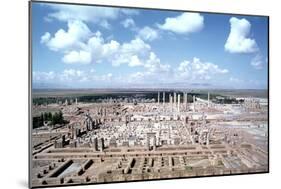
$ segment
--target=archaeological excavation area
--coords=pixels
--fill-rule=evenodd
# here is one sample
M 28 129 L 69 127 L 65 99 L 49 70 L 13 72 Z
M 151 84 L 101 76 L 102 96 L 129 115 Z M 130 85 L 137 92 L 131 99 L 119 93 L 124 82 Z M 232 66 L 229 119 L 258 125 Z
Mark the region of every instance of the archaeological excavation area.
M 32 187 L 117 182 L 191 177 L 268 172 L 268 103 L 266 98 L 246 97 L 233 97 L 234 103 L 214 94 L 206 93 L 204 98 L 198 95 L 193 95 L 184 91 L 174 91 L 152 92 L 156 94 L 149 98 L 134 93 L 130 97 L 114 96 L 90 102 L 80 102 L 78 97 L 73 97 L 66 99 L 62 102 L 54 102 L 46 104 L 33 104 L 33 112 L 49 112 L 61 111 L 64 122 L 59 124 L 54 124 L 50 121 L 43 121 L 43 125 L 32 129 L 31 168 L 31 175 Z

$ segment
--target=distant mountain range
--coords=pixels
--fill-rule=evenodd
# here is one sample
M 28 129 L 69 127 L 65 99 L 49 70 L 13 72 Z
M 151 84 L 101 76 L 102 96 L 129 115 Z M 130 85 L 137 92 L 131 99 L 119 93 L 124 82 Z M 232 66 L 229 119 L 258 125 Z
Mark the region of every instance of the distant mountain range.
M 222 89 L 233 90 L 241 90 L 239 89 L 226 87 L 226 86 L 213 85 L 209 83 L 188 83 L 179 82 L 175 83 L 160 83 L 154 84 L 156 83 L 146 84 L 137 84 L 139 83 L 128 85 L 129 84 L 124 85 L 112 84 L 113 85 L 101 86 L 97 86 L 95 87 L 91 86 L 87 86 L 85 87 L 84 85 L 78 86 L 71 86 L 66 84 L 54 83 L 33 83 L 32 88 L 33 89 L 75 89 L 73 90 L 80 89 L 86 89 L 84 90 L 91 89 L 148 89 L 152 90 L 165 89 L 176 89 L 180 90 L 187 89 L 191 90 L 194 89 L 206 89 L 210 90 L 213 89 L 217 89 L 224 90 Z M 255 90 L 268 90 L 266 89 L 252 89 Z M 249 90 L 247 89 L 241 89 L 244 90 Z

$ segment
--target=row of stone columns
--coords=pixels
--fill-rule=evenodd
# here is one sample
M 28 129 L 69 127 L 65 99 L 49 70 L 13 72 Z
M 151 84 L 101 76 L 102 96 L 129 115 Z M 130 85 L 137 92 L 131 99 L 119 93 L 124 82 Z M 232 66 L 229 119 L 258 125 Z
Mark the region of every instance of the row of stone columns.
M 169 94 L 169 103 L 171 108 L 176 107 L 177 107 L 177 111 L 179 112 L 180 110 L 181 98 L 181 94 L 177 94 L 175 91 L 172 96 L 172 94 Z M 187 109 L 187 94 L 185 91 L 183 94 L 183 98 L 184 108 Z M 162 101 L 163 101 L 163 105 L 164 105 L 166 100 L 166 96 L 165 92 L 163 92 Z M 158 105 L 160 104 L 160 100 L 161 96 L 160 92 L 158 92 Z
M 175 91 L 173 94 L 169 94 L 169 103 L 171 108 L 174 109 L 172 108 L 176 107 L 177 111 L 180 112 L 181 94 L 177 94 Z M 183 99 L 184 109 L 187 109 L 187 92 L 183 92 Z M 196 110 L 196 98 L 194 94 L 193 97 L 193 108 L 192 108 L 195 113 Z M 163 93 L 162 100 L 163 105 L 165 105 L 166 97 L 166 95 L 164 91 Z M 158 105 L 160 104 L 160 100 L 161 96 L 160 92 L 158 92 Z M 208 91 L 208 107 L 210 107 L 210 94 Z

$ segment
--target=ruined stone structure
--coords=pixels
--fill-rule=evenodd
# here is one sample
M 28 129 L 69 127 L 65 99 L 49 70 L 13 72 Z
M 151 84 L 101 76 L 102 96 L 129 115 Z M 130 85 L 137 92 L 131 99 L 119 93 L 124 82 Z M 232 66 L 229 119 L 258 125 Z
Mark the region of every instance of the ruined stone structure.
M 261 104 L 259 100 L 246 100 L 242 105 L 232 104 L 216 104 L 211 101 L 209 92 L 206 100 L 185 91 L 163 91 L 155 92 L 153 99 L 142 99 L 138 96 L 132 100 L 115 98 L 111 97 L 100 102 L 90 103 L 75 102 L 66 106 L 62 104 L 56 105 L 62 112 L 68 123 L 55 128 L 49 125 L 34 130 L 32 136 L 32 186 L 44 186 L 65 185 L 87 183 L 101 183 L 115 181 L 147 180 L 152 179 L 188 177 L 211 175 L 217 175 L 238 173 L 263 172 L 268 170 L 267 127 L 267 104 Z

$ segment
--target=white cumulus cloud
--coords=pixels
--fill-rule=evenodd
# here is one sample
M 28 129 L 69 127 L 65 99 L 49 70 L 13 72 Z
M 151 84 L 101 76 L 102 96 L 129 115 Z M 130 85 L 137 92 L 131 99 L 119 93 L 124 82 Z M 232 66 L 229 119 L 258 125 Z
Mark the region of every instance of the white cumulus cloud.
M 149 55 L 151 51 L 150 45 L 144 42 L 144 40 L 139 37 L 137 37 L 128 42 L 120 43 L 117 41 L 104 39 L 100 31 L 95 32 L 95 33 L 90 30 L 86 24 L 81 21 L 71 21 L 68 23 L 68 27 L 67 31 L 60 29 L 52 36 L 50 33 L 46 32 L 41 38 L 42 43 L 46 45 L 49 49 L 53 51 L 57 51 L 63 54 L 62 61 L 69 64 L 78 63 L 85 64 L 94 63 L 109 62 L 114 66 L 118 66 L 122 64 L 127 64 L 132 67 L 137 66 L 142 66 L 147 59 L 149 59 Z M 150 38 L 155 36 L 149 36 Z
M 142 38 L 143 40 L 150 41 L 157 39 L 159 36 L 158 32 L 157 31 L 157 30 L 150 28 L 152 27 L 145 26 L 145 27 L 141 29 L 138 33 L 138 37 Z
M 33 81 L 46 81 L 53 80 L 56 76 L 55 72 L 54 71 L 46 72 L 34 71 L 32 77 L 33 77 Z
M 143 65 L 143 62 L 149 57 L 149 53 L 151 50 L 151 48 L 149 44 L 145 43 L 142 39 L 138 38 L 135 38 L 129 42 L 123 43 L 115 54 L 112 56 L 111 61 L 113 66 L 118 66 L 122 64 L 127 64 L 130 66 L 138 66 Z M 133 60 L 133 64 L 132 62 Z
M 140 60 L 137 56 L 133 55 L 128 63 L 128 66 L 143 66 L 143 70 L 120 75 L 110 73 L 99 74 L 93 69 L 86 70 L 72 69 L 66 69 L 60 72 L 33 72 L 33 81 L 36 83 L 52 83 L 65 84 L 70 83 L 73 85 L 79 86 L 83 84 L 86 86 L 98 86 L 102 87 L 107 86 L 131 86 L 137 84 L 141 84 L 141 86 L 158 86 L 164 84 L 169 84 L 177 86 L 181 85 L 185 86 L 194 83 L 208 83 L 212 84 L 217 78 L 221 78 L 229 72 L 228 70 L 220 67 L 213 63 L 201 61 L 199 58 L 193 58 L 191 61 L 185 60 L 173 67 L 169 64 L 163 64 L 156 54 L 150 51 L 148 58 L 145 60 Z M 238 79 L 229 78 L 229 82 L 237 82 Z M 114 85 L 110 84 L 114 83 Z
M 258 47 L 255 40 L 249 37 L 251 28 L 251 25 L 249 21 L 243 18 L 244 19 L 239 19 L 235 17 L 232 17 L 229 22 L 230 22 L 231 27 L 229 35 L 224 47 L 225 47 L 225 50 L 231 53 L 252 53 L 257 51 Z
M 90 52 L 79 50 L 81 51 L 71 51 L 65 54 L 62 60 L 64 61 L 62 62 L 69 63 L 82 63 L 87 64 L 91 63 L 91 53 L 88 53 Z
M 252 59 L 250 64 L 256 69 L 259 70 L 263 68 L 263 57 L 259 54 L 258 54 L 253 58 Z
M 42 37 L 41 35 L 41 39 L 40 43 L 45 43 L 49 41 L 51 36 L 49 32 L 45 32 L 45 33 Z
M 156 55 L 155 53 L 151 52 L 150 51 L 149 59 L 147 60 L 145 65 L 144 66 L 147 70 L 148 73 L 167 73 L 171 71 L 171 68 L 169 64 L 162 64 L 160 60 Z
M 49 71 L 51 72 L 46 72 L 34 71 L 33 74 L 33 82 L 36 83 L 41 83 L 39 82 L 48 83 L 66 83 L 64 82 L 68 83 L 70 82 L 75 84 L 79 83 L 92 82 L 109 82 L 111 81 L 113 77 L 113 73 L 99 74 L 92 74 L 94 73 L 92 69 L 88 71 L 76 69 L 70 68 L 72 69 L 65 69 L 59 72 Z
M 41 38 L 41 42 L 47 45 L 51 50 L 55 51 L 62 50 L 66 50 L 70 48 L 79 47 L 83 44 L 81 42 L 85 40 L 92 34 L 90 30 L 86 24 L 80 21 L 76 20 L 74 21 L 69 21 L 68 24 L 68 29 L 66 32 L 64 29 L 60 29 L 52 36 L 47 31 Z
M 122 24 L 124 28 L 134 28 L 135 27 L 135 23 L 133 19 L 132 18 L 128 18 L 124 20 L 120 23 Z
M 49 13 L 46 19 L 50 21 L 53 19 L 68 22 L 72 20 L 79 20 L 81 21 L 94 23 L 99 25 L 105 28 L 110 28 L 110 25 L 108 21 L 117 19 L 119 17 L 123 15 L 134 15 L 138 14 L 138 10 L 132 10 L 119 8 L 103 7 L 88 6 L 70 5 L 57 4 L 54 4 L 50 5 L 46 5 L 49 6 L 52 10 L 53 8 L 53 12 Z
M 212 77 L 217 75 L 224 74 L 228 73 L 228 71 L 229 70 L 220 68 L 218 65 L 208 62 L 203 62 L 198 58 L 194 57 L 192 61 L 188 61 L 186 60 L 180 63 L 179 67 L 177 69 L 177 77 L 184 79 L 188 79 L 193 81 L 208 80 L 212 79 Z
M 184 13 L 176 17 L 170 17 L 166 18 L 164 23 L 162 24 L 158 24 L 158 27 L 163 30 L 166 30 L 171 31 L 178 34 L 187 34 L 200 31 L 204 26 L 204 17 L 198 13 Z
M 134 55 L 130 57 L 132 58 L 131 59 L 128 64 L 130 67 L 140 66 L 143 65 L 143 64 L 139 58 L 137 57 L 139 56 Z

